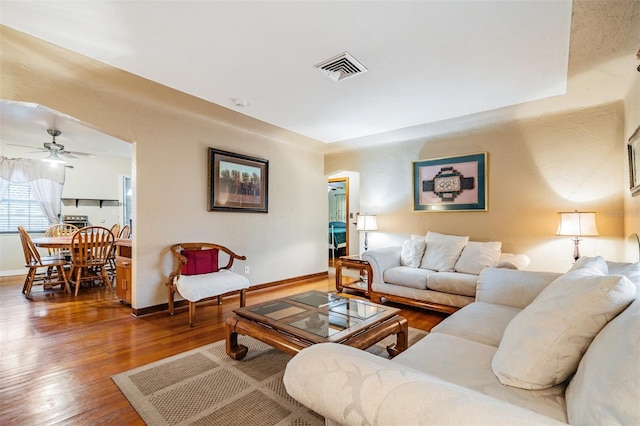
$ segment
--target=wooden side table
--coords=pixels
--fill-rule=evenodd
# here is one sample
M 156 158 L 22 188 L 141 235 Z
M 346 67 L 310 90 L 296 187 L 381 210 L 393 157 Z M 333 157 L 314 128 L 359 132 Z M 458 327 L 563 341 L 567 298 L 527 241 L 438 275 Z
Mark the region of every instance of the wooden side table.
M 335 265 L 336 275 L 336 288 L 339 292 L 346 288 L 363 293 L 365 297 L 369 297 L 369 282 L 372 278 L 372 269 L 369 263 L 362 259 L 360 255 L 354 255 L 352 256 L 343 256 L 338 258 Z M 344 267 L 353 268 L 358 269 L 361 276 L 366 272 L 366 281 L 361 280 L 343 285 L 342 278 L 342 268 Z

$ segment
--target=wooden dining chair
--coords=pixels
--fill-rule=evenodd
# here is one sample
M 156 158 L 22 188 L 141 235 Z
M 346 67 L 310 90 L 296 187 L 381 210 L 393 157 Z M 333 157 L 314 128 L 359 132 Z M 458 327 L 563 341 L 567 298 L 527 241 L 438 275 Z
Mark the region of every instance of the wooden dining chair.
M 114 236 L 115 237 L 117 238 L 119 235 L 121 227 L 119 223 L 115 223 L 110 229 L 110 230 Z
M 74 233 L 71 240 L 72 254 L 71 271 L 69 276 L 75 287 L 75 294 L 77 297 L 80 285 L 84 281 L 103 281 L 104 285 L 112 290 L 112 283 L 106 269 L 110 255 L 115 245 L 115 238 L 112 232 L 108 228 L 97 226 L 90 226 L 80 229 Z
M 23 226 L 18 226 L 20 236 L 23 248 L 25 260 L 25 266 L 29 268 L 23 287 L 22 291 L 26 298 L 30 297 L 32 286 L 38 284 L 54 286 L 59 284 L 64 286 L 65 292 L 70 292 L 69 284 L 64 267 L 69 264 L 64 258 L 56 255 L 43 257 L 38 251 L 31 238 Z M 51 273 L 37 271 L 41 268 L 56 268 L 57 272 L 57 280 L 54 281 Z
M 115 261 L 116 253 L 116 247 L 114 243 L 112 251 L 109 257 L 108 263 L 106 267 L 108 275 L 112 281 L 115 279 L 116 271 L 116 259 Z M 128 239 L 130 235 L 130 226 L 126 225 L 119 229 L 120 225 L 116 224 L 110 229 L 116 238 L 121 239 Z M 119 232 L 117 233 L 113 231 L 118 227 Z
M 45 232 L 45 237 L 72 236 L 79 228 L 72 224 L 64 223 L 60 223 L 51 225 Z M 68 248 L 60 249 L 62 248 L 48 248 L 48 255 L 58 255 L 63 256 L 69 258 L 71 254 Z
M 126 225 L 122 227 L 118 236 L 118 239 L 128 239 L 130 238 L 131 230 L 130 226 L 128 225 Z

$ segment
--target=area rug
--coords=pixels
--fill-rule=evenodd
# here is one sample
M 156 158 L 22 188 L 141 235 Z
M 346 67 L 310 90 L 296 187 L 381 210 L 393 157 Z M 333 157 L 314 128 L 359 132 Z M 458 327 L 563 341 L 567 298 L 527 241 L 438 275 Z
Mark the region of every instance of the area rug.
M 238 342 L 248 347 L 248 355 L 241 361 L 232 360 L 226 353 L 223 340 L 112 376 L 112 379 L 141 417 L 149 425 L 245 425 L 257 426 L 280 425 L 324 425 L 324 418 L 303 406 L 288 395 L 282 381 L 285 367 L 291 356 L 278 351 L 263 343 L 250 337 L 239 335 Z M 395 336 L 390 336 L 367 350 L 379 356 L 387 357 L 386 346 L 394 342 Z M 428 332 L 409 328 L 409 346 L 425 336 Z

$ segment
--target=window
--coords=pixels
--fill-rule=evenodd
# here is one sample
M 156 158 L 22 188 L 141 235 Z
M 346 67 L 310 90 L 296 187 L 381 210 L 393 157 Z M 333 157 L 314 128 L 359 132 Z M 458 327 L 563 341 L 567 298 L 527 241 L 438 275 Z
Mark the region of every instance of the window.
M 10 183 L 4 196 L 0 202 L 0 233 L 17 233 L 17 227 L 22 224 L 28 232 L 43 232 L 49 227 L 49 220 L 40 207 L 27 183 Z

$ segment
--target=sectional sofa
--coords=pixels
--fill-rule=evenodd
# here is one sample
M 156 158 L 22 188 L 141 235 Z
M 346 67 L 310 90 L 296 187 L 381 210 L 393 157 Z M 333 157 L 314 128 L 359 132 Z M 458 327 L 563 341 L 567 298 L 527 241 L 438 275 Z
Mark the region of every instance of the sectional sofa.
M 368 283 L 370 299 L 374 302 L 381 303 L 382 299 L 447 313 L 451 313 L 475 301 L 477 280 L 481 271 L 488 267 L 523 269 L 529 264 L 529 258 L 522 254 L 501 253 L 501 242 L 478 242 L 470 241 L 468 236 L 447 235 L 429 231 L 425 236 L 414 235 L 401 246 L 389 247 L 366 251 L 361 257 L 372 266 L 372 276 Z
M 325 417 L 328 424 L 410 425 L 415 424 L 457 425 L 600 424 L 640 425 L 640 300 L 637 296 L 640 285 L 640 263 L 630 264 L 606 262 L 601 258 L 582 258 L 565 274 L 485 268 L 480 275 L 475 301 L 450 316 L 433 329 L 427 336 L 393 359 L 388 360 L 357 349 L 333 343 L 315 345 L 300 352 L 287 365 L 284 381 L 288 393 L 301 403 Z

